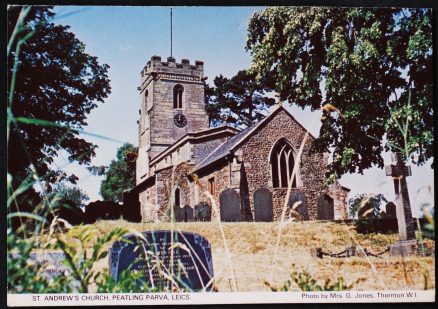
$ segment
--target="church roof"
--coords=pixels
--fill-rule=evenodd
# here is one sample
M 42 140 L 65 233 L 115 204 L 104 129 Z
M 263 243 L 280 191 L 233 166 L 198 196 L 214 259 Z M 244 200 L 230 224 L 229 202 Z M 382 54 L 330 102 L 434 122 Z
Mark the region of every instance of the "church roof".
M 207 129 L 202 131 L 192 132 L 186 134 L 179 139 L 173 144 L 160 153 L 155 157 L 151 160 L 150 165 L 153 165 L 164 158 L 165 156 L 174 151 L 180 147 L 187 142 L 222 134 L 236 134 L 240 130 L 227 125 Z
M 282 105 L 278 105 L 269 115 L 259 122 L 250 127 L 249 127 L 230 138 L 225 142 L 218 147 L 208 156 L 195 167 L 195 171 L 200 170 L 210 165 L 223 158 L 230 153 L 231 153 L 255 131 L 272 118 L 281 110 L 286 111 L 291 117 L 295 119 Z M 300 123 L 297 121 L 298 125 Z
M 258 125 L 260 122 L 253 126 L 249 127 L 230 138 L 225 142 L 218 147 L 214 151 L 195 167 L 195 171 L 201 169 L 222 158 L 228 154 L 234 147 L 237 143 L 243 139 L 253 127 Z

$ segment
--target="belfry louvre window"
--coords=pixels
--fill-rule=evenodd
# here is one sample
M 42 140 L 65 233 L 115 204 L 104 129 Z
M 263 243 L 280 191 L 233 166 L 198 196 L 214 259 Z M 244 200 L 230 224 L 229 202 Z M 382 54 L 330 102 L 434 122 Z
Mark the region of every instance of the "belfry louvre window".
M 271 152 L 271 159 L 272 183 L 274 188 L 287 188 L 289 184 L 294 166 L 294 157 L 293 150 L 291 146 L 286 140 L 282 139 L 276 143 L 274 147 Z M 297 175 L 295 175 L 292 183 L 292 187 L 296 187 L 297 180 L 296 182 Z
M 173 105 L 174 109 L 178 108 L 182 108 L 183 95 L 184 89 L 182 85 L 179 84 L 174 87 L 173 96 Z

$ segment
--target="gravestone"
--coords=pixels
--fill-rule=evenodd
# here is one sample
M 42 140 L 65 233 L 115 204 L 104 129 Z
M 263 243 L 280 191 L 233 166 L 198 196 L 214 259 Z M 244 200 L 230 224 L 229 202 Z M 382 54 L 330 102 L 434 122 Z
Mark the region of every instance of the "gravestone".
M 122 214 L 124 219 L 131 222 L 141 222 L 141 210 L 139 198 L 139 194 L 134 190 L 128 190 L 123 192 L 123 205 Z
M 209 204 L 205 202 L 200 202 L 199 204 L 195 206 L 194 215 L 194 220 L 196 221 L 200 221 L 207 222 L 211 221 L 211 208 Z
M 67 265 L 65 261 L 65 254 L 61 252 L 57 252 L 49 251 L 50 252 L 38 253 L 31 253 L 28 258 L 26 262 L 28 266 L 36 268 L 43 278 L 51 280 L 51 279 L 55 279 L 61 276 L 65 277 L 67 276 L 72 280 L 68 283 L 75 289 L 80 289 L 80 282 L 73 277 L 71 269 Z M 20 258 L 19 254 L 13 252 L 12 257 L 14 259 L 18 259 Z M 83 264 L 83 259 L 80 259 L 79 262 Z
M 194 218 L 194 215 L 193 208 L 187 205 L 183 207 L 184 219 L 183 221 L 186 222 L 192 222 Z
M 165 230 L 158 230 L 156 231 L 148 231 L 142 233 L 143 239 L 132 235 L 124 236 L 122 240 L 114 242 L 109 251 L 109 259 L 110 273 L 113 278 L 118 281 L 120 273 L 125 270 L 135 273 L 141 272 L 141 276 L 137 282 L 140 285 L 145 284 L 154 291 L 171 291 L 176 286 L 181 289 L 187 291 L 212 291 L 214 282 L 213 281 L 214 276 L 211 249 L 210 244 L 207 239 L 196 233 Z
M 220 217 L 221 221 L 226 222 L 235 222 L 240 221 L 240 216 L 241 212 L 240 207 L 240 196 L 235 190 L 230 188 L 223 191 L 220 195 Z
M 317 203 L 317 218 L 320 220 L 334 220 L 334 202 L 332 198 L 326 194 L 323 194 L 318 198 Z
M 182 208 L 177 206 L 174 206 L 174 217 L 176 222 L 192 222 L 194 218 L 193 208 L 187 205 Z
M 184 222 L 185 212 L 182 208 L 178 206 L 174 206 L 173 210 L 174 212 L 174 221 L 177 222 Z
M 392 202 L 388 202 L 386 206 L 386 217 L 389 218 L 396 218 L 396 205 Z
M 302 220 L 309 220 L 307 201 L 307 200 L 305 196 L 302 192 L 298 191 L 293 191 L 290 196 L 289 199 L 288 203 L 288 207 L 291 208 L 296 204 L 294 203 L 301 202 L 300 205 L 293 210 L 297 211 L 300 215 Z
M 259 188 L 254 194 L 254 220 L 257 222 L 269 222 L 273 221 L 273 211 L 272 198 L 272 194 L 269 189 L 263 188 Z
M 50 278 L 54 278 L 55 276 L 64 275 L 71 275 L 71 270 L 65 265 L 64 261 L 65 257 L 64 253 L 60 252 L 48 252 L 43 254 L 35 253 L 31 253 L 28 260 L 32 263 L 35 263 L 36 267 L 43 270 L 43 274 Z

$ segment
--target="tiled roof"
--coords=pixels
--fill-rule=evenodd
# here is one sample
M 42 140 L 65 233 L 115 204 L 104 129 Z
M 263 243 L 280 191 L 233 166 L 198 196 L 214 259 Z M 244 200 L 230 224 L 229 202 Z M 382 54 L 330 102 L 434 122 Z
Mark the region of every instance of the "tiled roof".
M 247 128 L 230 138 L 225 142 L 218 147 L 208 156 L 195 167 L 195 172 L 206 167 L 229 154 L 236 146 L 254 131 L 264 123 L 275 114 L 279 110 L 284 108 L 280 105 L 269 115 L 259 122 Z
M 227 125 L 224 125 L 219 127 L 211 128 L 202 131 L 192 132 L 188 133 L 183 136 L 174 143 L 153 158 L 150 163 L 151 165 L 156 164 L 157 160 L 161 160 L 163 156 L 167 155 L 170 152 L 180 147 L 189 140 L 197 139 L 201 139 L 214 134 L 221 134 L 227 131 L 230 135 L 240 131 L 237 129 Z

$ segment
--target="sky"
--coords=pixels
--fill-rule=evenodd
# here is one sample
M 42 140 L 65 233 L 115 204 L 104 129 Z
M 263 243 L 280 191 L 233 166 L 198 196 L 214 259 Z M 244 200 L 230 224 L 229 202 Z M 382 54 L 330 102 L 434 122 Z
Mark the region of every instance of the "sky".
M 117 149 L 126 141 L 138 147 L 137 121 L 139 117 L 140 96 L 137 88 L 140 84 L 140 72 L 152 55 L 158 55 L 165 59 L 170 55 L 170 7 L 82 6 L 56 6 L 55 11 L 58 15 L 54 22 L 71 26 L 70 30 L 86 45 L 85 51 L 110 66 L 109 77 L 112 90 L 105 102 L 92 111 L 88 117 L 88 126 L 84 128 L 86 132 L 106 137 L 102 138 L 86 135 L 83 137 L 99 146 L 91 165 L 108 165 L 115 156 Z M 246 69 L 251 65 L 251 54 L 245 50 L 247 24 L 253 12 L 263 9 L 262 7 L 173 7 L 173 56 L 178 63 L 183 59 L 189 59 L 193 64 L 195 60 L 204 60 L 204 69 L 210 85 L 215 76 L 222 75 L 228 77 L 235 75 L 239 70 Z M 387 177 L 382 169 L 370 168 L 361 175 L 345 175 L 340 179 L 341 184 L 351 189 L 349 198 L 361 193 L 382 193 L 390 200 L 394 200 L 394 190 L 391 178 Z M 410 193 L 414 216 L 422 215 L 419 209 L 423 203 L 433 204 L 433 173 L 428 162 L 424 167 L 412 167 L 412 176 L 407 179 Z M 78 186 L 87 193 L 91 201 L 100 199 L 99 190 L 102 177 L 94 176 L 84 167 L 68 162 L 65 154 L 61 153 L 55 163 L 58 167 L 76 174 L 79 178 Z M 320 114 L 294 107 L 288 108 L 296 119 L 315 136 L 319 134 Z M 385 165 L 390 163 L 390 155 L 385 155 Z

